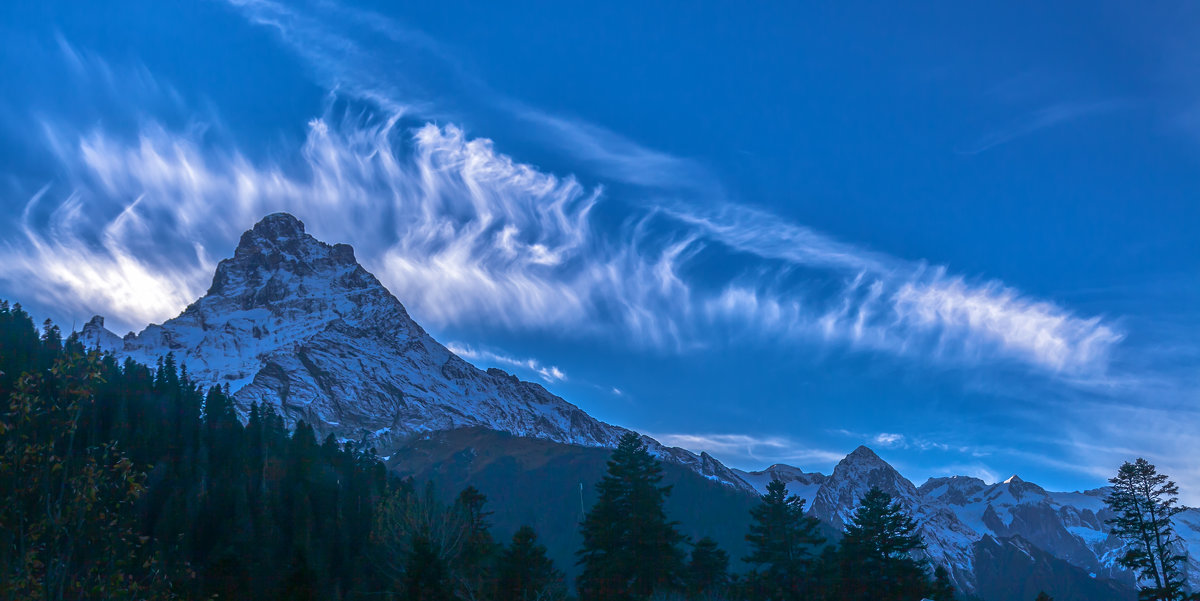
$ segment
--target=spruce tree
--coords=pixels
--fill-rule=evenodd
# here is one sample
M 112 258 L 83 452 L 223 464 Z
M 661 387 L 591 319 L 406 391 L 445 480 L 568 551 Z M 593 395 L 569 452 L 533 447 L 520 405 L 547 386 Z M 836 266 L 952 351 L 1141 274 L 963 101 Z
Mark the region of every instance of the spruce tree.
M 621 601 L 647 599 L 652 593 L 678 589 L 683 569 L 683 553 L 679 547 L 684 538 L 676 529 L 676 524 L 668 520 L 663 509 L 665 498 L 670 494 L 671 486 L 661 486 L 662 468 L 634 433 L 627 433 L 620 440 L 607 465 L 607 473 L 596 486 L 599 499 L 586 515 L 582 525 L 583 546 L 577 553 L 582 570 L 576 584 L 581 601 Z
M 493 564 L 497 551 L 497 545 L 491 536 L 489 518 L 492 512 L 484 510 L 487 500 L 486 496 L 473 486 L 469 486 L 460 492 L 451 510 L 460 514 L 466 523 L 466 532 L 454 571 L 459 585 L 460 596 L 469 599 L 476 599 L 488 596 L 488 589 L 493 583 Z
M 547 551 L 545 546 L 538 543 L 535 531 L 529 526 L 522 526 L 514 535 L 510 546 L 503 551 L 498 562 L 498 583 L 495 597 L 497 601 L 545 601 L 564 598 L 563 575 L 554 567 L 552 562 L 546 555 Z
M 1136 572 L 1141 587 L 1139 598 L 1144 601 L 1176 601 L 1200 599 L 1200 595 L 1188 594 L 1185 567 L 1186 556 L 1182 554 L 1183 546 L 1172 525 L 1172 517 L 1183 510 L 1177 504 L 1178 487 L 1164 474 L 1158 474 L 1156 467 L 1139 457 L 1134 463 L 1125 462 L 1119 469 L 1117 476 L 1109 480 L 1114 489 L 1105 501 L 1117 516 L 1107 522 L 1112 528 L 1111 533 L 1126 541 L 1126 552 L 1118 561 L 1124 566 Z
M 715 540 L 709 537 L 704 537 L 693 545 L 690 560 L 687 567 L 687 587 L 690 598 L 703 598 L 718 595 L 724 590 L 729 581 L 728 570 L 729 558 L 727 553 L 719 548 Z
M 817 533 L 818 519 L 804 515 L 804 500 L 794 495 L 788 496 L 785 483 L 774 478 L 768 485 L 766 494 L 762 495 L 759 505 L 751 509 L 752 523 L 746 538 L 753 552 L 743 560 L 753 566 L 752 586 L 768 599 L 801 599 L 813 585 L 812 566 L 816 551 L 826 540 Z
M 918 601 L 929 592 L 930 586 L 924 563 L 912 557 L 912 553 L 926 548 L 917 533 L 918 524 L 904 512 L 901 505 L 880 489 L 873 487 L 862 499 L 850 523 L 846 527 L 841 549 L 843 566 L 842 587 L 846 599 L 878 601 Z

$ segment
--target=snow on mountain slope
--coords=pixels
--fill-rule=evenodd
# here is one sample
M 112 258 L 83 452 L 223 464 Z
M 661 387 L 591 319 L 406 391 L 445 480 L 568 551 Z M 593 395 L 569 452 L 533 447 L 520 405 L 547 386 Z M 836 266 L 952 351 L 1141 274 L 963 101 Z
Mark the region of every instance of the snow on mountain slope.
M 747 481 L 763 489 L 771 477 L 778 477 L 809 496 L 809 513 L 840 528 L 850 521 L 861 497 L 875 485 L 896 499 L 920 525 L 920 533 L 928 546 L 924 555 L 934 563 L 947 566 L 960 589 L 976 591 L 980 566 L 975 563 L 980 540 L 1021 540 L 1098 578 L 1105 578 L 1133 587 L 1132 575 L 1116 563 L 1123 549 L 1121 541 L 1111 536 L 1105 521 L 1114 516 L 1105 506 L 1106 488 L 1077 492 L 1051 492 L 1015 476 L 993 485 L 976 478 L 962 476 L 931 478 L 918 488 L 867 447 L 860 447 L 840 462 L 829 476 L 804 472 L 787 465 L 777 465 L 761 472 L 738 472 Z M 1190 582 L 1200 583 L 1200 509 L 1187 509 L 1176 518 L 1178 532 L 1188 546 Z
M 1176 527 L 1178 535 L 1184 540 L 1189 571 L 1189 581 L 1194 588 L 1200 588 L 1200 508 L 1187 508 L 1175 517 L 1174 523 Z
M 1052 493 L 1035 484 L 1027 482 L 1014 475 L 1001 483 L 987 485 L 976 479 L 939 479 L 929 481 L 919 489 L 923 497 L 948 509 L 962 522 L 979 534 L 1003 538 L 1018 536 L 1055 556 L 1098 576 L 1126 580 L 1128 575 L 1114 563 L 1114 555 L 1121 545 L 1120 541 L 1109 536 L 1105 520 L 1112 516 L 1103 503 L 1104 490 L 1067 493 Z
M 785 483 L 789 495 L 794 495 L 806 501 L 806 507 L 810 507 L 822 483 L 828 478 L 824 474 L 816 473 L 808 473 L 798 468 L 782 464 L 775 464 L 764 470 L 747 472 L 742 470 L 733 470 L 740 478 L 755 488 L 759 494 L 766 494 L 767 486 L 775 478 Z
M 970 591 L 974 568 L 972 546 L 981 535 L 961 522 L 954 514 L 939 503 L 925 503 L 914 485 L 867 447 L 861 446 L 836 465 L 833 471 L 817 492 L 809 513 L 840 528 L 851 521 L 861 498 L 873 487 L 877 487 L 892 496 L 919 523 L 919 533 L 927 546 L 924 555 L 936 565 L 945 565 L 961 588 Z
M 170 351 L 199 383 L 229 385 L 243 415 L 254 402 L 273 407 L 291 423 L 304 419 L 321 431 L 349 439 L 371 440 L 378 447 L 388 447 L 418 432 L 480 426 L 519 435 L 585 446 L 613 447 L 627 430 L 601 422 L 537 384 L 522 381 L 497 369 L 480 370 L 449 351 L 412 320 L 400 302 L 355 260 L 353 249 L 345 244 L 328 245 L 305 233 L 303 224 L 291 215 L 279 213 L 267 216 L 242 236 L 233 257 L 219 263 L 209 291 L 175 318 L 121 338 L 104 328 L 101 316 L 90 320 L 81 333 L 83 343 L 152 365 Z M 711 456 L 668 447 L 644 438 L 653 453 L 737 488 L 753 490 Z

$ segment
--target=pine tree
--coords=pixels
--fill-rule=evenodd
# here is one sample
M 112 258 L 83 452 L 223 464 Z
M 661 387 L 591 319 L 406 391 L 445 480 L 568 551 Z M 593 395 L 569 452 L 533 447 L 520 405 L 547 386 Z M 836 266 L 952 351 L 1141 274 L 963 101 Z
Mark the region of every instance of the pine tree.
M 932 601 L 954 601 L 955 597 L 955 590 L 950 580 L 948 571 L 944 566 L 938 565 L 934 572 L 934 581 L 932 589 L 929 596 Z
M 498 583 L 495 597 L 496 601 L 547 601 L 564 598 L 566 592 L 563 583 L 563 576 L 555 567 L 546 554 L 546 547 L 537 542 L 537 535 L 531 526 L 522 526 L 514 535 L 510 546 L 504 550 L 498 562 Z
M 863 498 L 846 530 L 841 549 L 843 567 L 842 588 L 846 599 L 878 601 L 918 601 L 931 589 L 924 562 L 912 558 L 911 553 L 926 548 L 917 533 L 917 524 L 904 511 L 901 505 L 880 489 L 873 487 Z
M 828 545 L 823 548 L 821 553 L 814 563 L 813 570 L 814 593 L 811 599 L 833 601 L 839 599 L 839 591 L 841 575 L 842 561 L 839 547 L 832 545 Z
M 813 585 L 812 566 L 817 549 L 826 541 L 817 533 L 818 519 L 804 515 L 804 500 L 794 495 L 788 496 L 785 483 L 774 478 L 768 485 L 766 494 L 762 495 L 759 505 L 751 509 L 752 523 L 746 538 L 753 552 L 743 560 L 754 566 L 753 581 L 760 594 L 772 599 L 801 599 Z
M 621 601 L 647 599 L 653 593 L 678 589 L 683 569 L 683 553 L 679 547 L 684 538 L 677 530 L 675 523 L 667 520 L 663 507 L 665 499 L 670 493 L 671 486 L 661 486 L 662 466 L 647 450 L 636 434 L 627 433 L 620 440 L 607 465 L 607 473 L 596 486 L 599 499 L 585 517 L 582 525 L 583 547 L 577 554 L 583 569 L 576 583 L 581 601 Z
M 730 555 L 717 546 L 716 541 L 705 536 L 691 547 L 691 558 L 688 562 L 688 594 L 691 599 L 709 599 L 722 593 L 730 581 Z
M 1200 599 L 1200 595 L 1188 594 L 1182 542 L 1174 531 L 1171 518 L 1183 509 L 1177 505 L 1178 487 L 1164 474 L 1158 474 L 1156 467 L 1140 457 L 1134 463 L 1125 462 L 1119 469 L 1117 476 L 1109 480 L 1114 490 L 1105 500 L 1116 516 L 1107 522 L 1112 528 L 1111 533 L 1123 539 L 1127 544 L 1126 553 L 1118 560 L 1122 565 L 1136 572 L 1141 584 L 1139 598 L 1145 601 L 1175 601 Z
M 728 570 L 729 560 L 728 554 L 719 548 L 715 540 L 709 537 L 703 537 L 693 545 L 689 562 L 687 568 L 687 586 L 689 597 L 694 598 L 705 598 L 720 594 L 725 588 L 729 580 Z
M 459 586 L 461 597 L 468 599 L 477 599 L 486 597 L 493 580 L 493 564 L 497 551 L 497 545 L 491 536 L 489 518 L 492 512 L 484 510 L 488 498 L 473 486 L 469 486 L 460 492 L 453 509 L 464 517 L 467 531 L 454 570 Z

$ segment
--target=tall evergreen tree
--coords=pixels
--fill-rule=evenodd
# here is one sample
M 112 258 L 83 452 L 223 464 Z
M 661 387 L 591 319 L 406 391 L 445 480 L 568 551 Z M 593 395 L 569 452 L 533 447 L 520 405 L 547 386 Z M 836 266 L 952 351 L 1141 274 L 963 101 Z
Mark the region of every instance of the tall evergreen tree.
M 846 529 L 841 549 L 843 570 L 841 587 L 843 599 L 858 601 L 918 601 L 929 592 L 930 585 L 924 562 L 914 559 L 911 554 L 926 547 L 917 533 L 917 523 L 905 513 L 901 505 L 876 486 L 865 494 Z
M 556 569 L 547 554 L 546 546 L 539 544 L 533 527 L 523 526 L 514 534 L 511 544 L 503 552 L 498 561 L 498 580 L 495 597 L 496 601 L 550 601 L 564 598 L 566 593 L 561 572 Z
M 466 599 L 479 599 L 487 596 L 494 584 L 494 563 L 498 550 L 497 545 L 491 536 L 489 518 L 491 512 L 485 509 L 487 498 L 473 486 L 467 486 L 458 496 L 453 509 L 464 517 L 466 524 L 466 532 L 455 568 L 461 596 Z
M 1164 474 L 1158 474 L 1156 467 L 1139 457 L 1134 463 L 1125 462 L 1110 481 L 1114 489 L 1105 501 L 1117 516 L 1107 522 L 1112 528 L 1111 532 L 1126 542 L 1126 553 L 1118 560 L 1122 565 L 1136 572 L 1140 586 L 1139 598 L 1144 601 L 1176 601 L 1200 599 L 1200 595 L 1189 593 L 1184 566 L 1186 559 L 1181 541 L 1174 530 L 1171 518 L 1183 509 L 1177 505 L 1178 487 Z
M 767 492 L 761 496 L 759 505 L 751 509 L 752 524 L 746 538 L 753 552 L 743 560 L 753 566 L 752 585 L 764 599 L 799 599 L 807 595 L 813 584 L 812 565 L 818 549 L 826 540 L 818 534 L 818 519 L 804 515 L 804 500 L 794 495 L 788 496 L 785 483 L 775 478 L 767 485 Z
M 729 563 L 728 554 L 717 546 L 716 541 L 709 537 L 703 537 L 693 545 L 689 562 L 687 566 L 687 590 L 690 598 L 709 598 L 722 594 L 729 581 L 728 567 Z
M 676 524 L 667 519 L 663 507 L 672 487 L 660 485 L 662 478 L 662 466 L 648 451 L 636 434 L 627 433 L 620 440 L 607 465 L 607 473 L 596 486 L 599 499 L 585 516 L 582 526 L 583 546 L 577 553 L 582 570 L 576 584 L 581 601 L 622 601 L 646 599 L 657 591 L 679 589 L 683 568 L 683 553 L 679 546 L 685 538 L 676 530 Z

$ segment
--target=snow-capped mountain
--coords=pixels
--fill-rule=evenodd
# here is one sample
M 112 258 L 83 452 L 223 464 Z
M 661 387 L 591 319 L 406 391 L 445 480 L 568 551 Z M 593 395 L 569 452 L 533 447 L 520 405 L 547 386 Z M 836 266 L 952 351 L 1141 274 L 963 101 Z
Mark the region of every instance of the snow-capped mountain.
M 841 529 L 851 518 L 863 494 L 876 485 L 897 500 L 920 523 L 920 533 L 928 547 L 925 554 L 932 562 L 946 566 L 961 589 L 972 591 L 993 575 L 988 572 L 996 567 L 991 560 L 1002 547 L 1035 560 L 1039 555 L 1027 553 L 1030 547 L 1080 569 L 1091 578 L 1109 579 L 1126 586 L 1133 586 L 1132 575 L 1116 563 L 1122 549 L 1121 541 L 1110 535 L 1105 521 L 1113 516 L 1103 501 L 1109 490 L 1104 488 L 1080 492 L 1051 492 L 1014 475 L 1001 483 L 989 484 L 977 478 L 962 476 L 932 478 L 918 488 L 867 447 L 859 447 L 835 466 L 831 476 L 805 472 L 790 466 L 776 465 L 763 472 L 739 473 L 763 493 L 767 482 L 776 476 L 788 484 L 789 492 L 809 500 L 810 514 Z M 1190 582 L 1200 583 L 1200 509 L 1187 509 L 1176 518 L 1177 531 L 1188 544 Z M 989 554 L 989 561 L 980 562 L 981 548 Z
M 889 494 L 907 510 L 920 524 L 919 532 L 928 547 L 926 553 L 931 561 L 948 567 L 957 581 L 963 583 L 970 582 L 974 567 L 971 546 L 980 537 L 943 505 L 925 503 L 914 485 L 867 447 L 860 446 L 836 465 L 832 473 L 819 488 L 811 504 L 810 514 L 831 524 L 840 529 L 851 520 L 860 499 L 874 486 Z
M 344 439 L 369 441 L 385 455 L 423 433 L 477 427 L 565 444 L 589 447 L 614 447 L 626 429 L 601 422 L 540 386 L 495 369 L 479 370 L 433 339 L 378 280 L 357 263 L 351 246 L 326 244 L 305 233 L 303 223 L 288 214 L 272 214 L 244 233 L 232 257 L 218 264 L 210 289 L 177 317 L 122 338 L 104 328 L 103 317 L 92 318 L 80 333 L 83 343 L 152 365 L 170 352 L 199 383 L 228 385 L 243 414 L 255 402 L 273 407 L 291 423 L 302 420 Z M 790 492 L 808 500 L 809 512 L 839 529 L 850 519 L 860 498 L 874 485 L 889 493 L 919 521 L 930 561 L 948 566 L 961 590 L 972 591 L 996 578 L 994 561 L 1030 561 L 1045 570 L 1057 569 L 1046 558 L 1067 564 L 1086 576 L 1130 584 L 1131 576 L 1115 565 L 1121 544 L 1107 534 L 1104 489 L 1067 493 L 1050 492 L 1016 477 L 993 485 L 971 477 L 933 478 L 918 488 L 867 447 L 858 447 L 826 475 L 779 464 L 755 473 L 730 469 L 708 454 L 667 447 L 643 436 L 654 454 L 745 493 L 763 492 L 771 478 L 784 480 Z M 1200 510 L 1189 509 L 1177 518 L 1180 533 L 1188 543 L 1192 581 L 1200 584 Z
M 479 370 L 433 339 L 412 319 L 399 301 L 356 261 L 352 247 L 342 244 L 328 245 L 305 233 L 303 223 L 286 213 L 268 215 L 242 236 L 232 258 L 220 261 L 208 292 L 175 318 L 122 338 L 104 328 L 102 316 L 93 318 L 81 331 L 82 342 L 151 365 L 169 352 L 199 383 L 228 385 L 243 414 L 254 402 L 273 407 L 290 423 L 302 420 L 345 439 L 366 440 L 385 450 L 416 433 L 480 426 L 508 433 L 583 446 L 614 447 L 626 429 L 603 423 L 537 384 L 521 380 L 498 369 Z M 736 488 L 753 490 L 725 466 L 708 455 L 667 447 L 645 438 L 653 453 Z
M 737 475 L 761 493 L 765 493 L 767 485 L 774 479 L 778 479 L 786 485 L 789 494 L 797 496 L 807 502 L 809 508 L 817 492 L 828 477 L 824 474 L 805 472 L 798 468 L 783 464 L 775 464 L 762 471 L 751 471 L 733 470 Z

